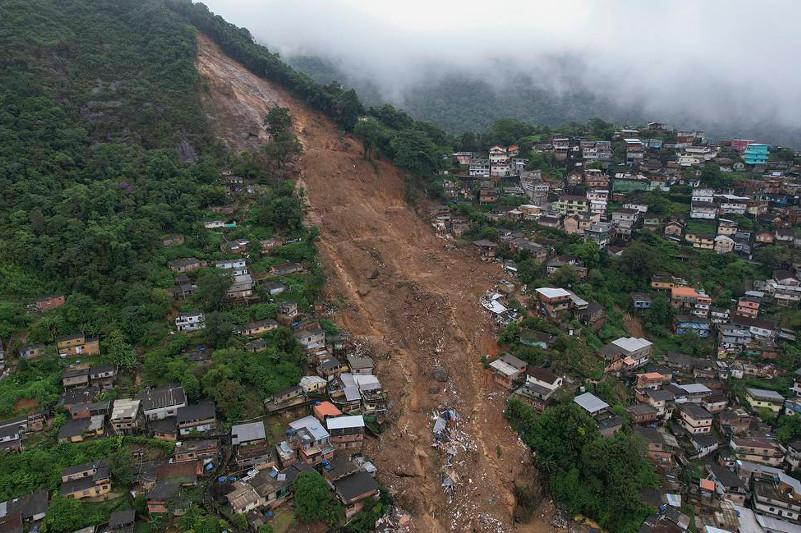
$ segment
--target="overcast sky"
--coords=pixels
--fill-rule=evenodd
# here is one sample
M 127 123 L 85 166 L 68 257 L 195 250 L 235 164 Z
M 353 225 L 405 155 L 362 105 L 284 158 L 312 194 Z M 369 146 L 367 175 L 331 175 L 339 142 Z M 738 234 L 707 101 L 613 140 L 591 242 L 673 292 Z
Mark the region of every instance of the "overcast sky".
M 658 1 L 632 0 L 581 0 L 472 2 L 452 0 L 204 0 L 210 9 L 233 23 L 249 28 L 257 40 L 285 55 L 302 54 L 317 55 L 340 61 L 348 74 L 372 79 L 388 98 L 401 101 L 404 89 L 440 73 L 469 71 L 494 83 L 502 83 L 511 71 L 533 74 L 533 83 L 559 90 L 567 78 L 621 104 L 635 100 L 656 116 L 697 118 L 699 123 L 775 123 L 786 128 L 798 128 L 801 123 L 801 0 L 694 0 Z M 570 77 L 551 72 L 554 64 L 565 65 L 564 58 L 570 58 Z

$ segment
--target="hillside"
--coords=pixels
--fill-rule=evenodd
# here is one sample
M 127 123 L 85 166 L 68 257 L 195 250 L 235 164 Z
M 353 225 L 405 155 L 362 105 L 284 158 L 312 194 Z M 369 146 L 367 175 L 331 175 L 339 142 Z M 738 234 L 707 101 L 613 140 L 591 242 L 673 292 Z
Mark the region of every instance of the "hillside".
M 257 120 L 274 104 L 288 107 L 297 120 L 297 133 L 304 147 L 300 184 L 306 194 L 308 220 L 320 228 L 320 248 L 329 282 L 329 301 L 341 302 L 336 317 L 345 329 L 368 340 L 383 355 L 378 372 L 394 401 L 391 426 L 371 448 L 376 457 L 380 477 L 402 506 L 412 511 L 420 531 L 487 530 L 511 527 L 514 506 L 513 483 L 525 465 L 527 453 L 519 444 L 502 415 L 503 403 L 490 394 L 490 378 L 481 368 L 479 356 L 497 351 L 488 318 L 477 304 L 480 295 L 502 274 L 498 266 L 482 263 L 460 251 L 448 251 L 405 202 L 402 173 L 384 161 L 366 162 L 359 140 L 341 133 L 327 118 L 313 112 L 282 89 L 250 73 L 201 34 L 197 67 L 210 88 L 204 97 L 217 132 L 238 149 L 252 149 L 256 144 L 248 133 L 257 128 Z M 431 412 L 441 406 L 452 406 L 461 413 L 460 427 L 473 448 L 448 473 L 460 480 L 452 497 L 445 499 L 437 453 L 431 449 Z M 436 367 L 446 370 L 450 380 L 443 385 L 432 378 Z M 533 532 L 545 526 L 530 525 Z

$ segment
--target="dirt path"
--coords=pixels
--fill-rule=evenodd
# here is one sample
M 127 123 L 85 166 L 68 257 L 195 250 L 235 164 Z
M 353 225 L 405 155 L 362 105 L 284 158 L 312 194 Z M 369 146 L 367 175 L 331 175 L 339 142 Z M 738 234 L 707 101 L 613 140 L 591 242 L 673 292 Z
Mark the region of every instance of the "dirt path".
M 512 523 L 514 482 L 523 471 L 531 483 L 528 453 L 501 416 L 505 397 L 494 387 L 479 361 L 480 355 L 497 351 L 489 319 L 478 305 L 478 297 L 503 275 L 498 265 L 483 263 L 459 250 L 445 251 L 443 244 L 404 202 L 402 173 L 388 163 L 363 161 L 361 143 L 349 136 L 342 136 L 326 118 L 311 112 L 284 91 L 255 76 L 219 51 L 208 39 L 200 35 L 197 66 L 207 85 L 203 100 L 217 133 L 235 150 L 253 149 L 265 140 L 260 126 L 267 109 L 278 104 L 291 109 L 303 147 L 301 187 L 305 190 L 308 220 L 320 228 L 319 249 L 328 277 L 329 300 L 341 303 L 335 319 L 351 333 L 368 338 L 380 354 L 377 371 L 392 400 L 389 427 L 379 440 L 371 442 L 368 452 L 376 459 L 380 481 L 389 488 L 398 503 L 412 513 L 415 527 L 421 531 L 549 531 L 548 519 L 517 527 Z M 465 450 L 458 451 L 450 468 L 443 468 L 441 455 L 432 447 L 432 411 L 443 405 L 455 407 L 461 415 L 459 430 L 464 433 Z M 457 479 L 454 493 L 449 497 L 441 487 L 443 469 Z M 438 365 L 449 374 L 445 384 L 434 380 L 431 371 Z

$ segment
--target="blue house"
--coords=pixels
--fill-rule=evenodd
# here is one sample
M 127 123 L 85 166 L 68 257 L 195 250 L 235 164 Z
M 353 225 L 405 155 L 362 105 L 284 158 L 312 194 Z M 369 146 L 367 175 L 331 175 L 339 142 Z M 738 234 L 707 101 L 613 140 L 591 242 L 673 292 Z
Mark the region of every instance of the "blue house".
M 769 148 L 767 144 L 753 143 L 749 143 L 743 155 L 744 162 L 749 165 L 758 165 L 767 163 L 769 154 Z
M 699 338 L 708 338 L 711 333 L 711 326 L 709 320 L 691 316 L 678 316 L 674 318 L 673 324 L 675 333 L 681 335 L 691 332 L 695 333 Z

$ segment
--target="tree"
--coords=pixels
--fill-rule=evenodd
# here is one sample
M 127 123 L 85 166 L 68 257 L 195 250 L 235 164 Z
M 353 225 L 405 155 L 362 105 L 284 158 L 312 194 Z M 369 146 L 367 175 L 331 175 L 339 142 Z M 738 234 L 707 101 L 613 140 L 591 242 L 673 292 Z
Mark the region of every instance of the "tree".
M 274 136 L 278 134 L 288 132 L 292 126 L 293 119 L 288 108 L 277 106 L 270 109 L 266 115 L 264 121 L 265 128 L 270 134 Z
M 357 121 L 353 129 L 354 134 L 362 140 L 363 144 L 363 155 L 364 159 L 369 160 L 373 158 L 373 154 L 376 148 L 381 145 L 381 141 L 385 134 L 382 125 L 375 119 L 371 117 L 365 117 Z
M 203 309 L 205 311 L 213 311 L 221 309 L 224 300 L 233 280 L 227 272 L 219 269 L 208 269 L 202 271 L 199 275 L 197 281 L 197 288 L 194 294 L 194 298 Z
M 334 501 L 331 492 L 322 476 L 316 472 L 303 472 L 297 477 L 294 487 L 295 517 L 300 521 L 305 523 L 316 522 L 324 522 L 330 526 L 335 526 L 339 521 L 342 507 Z
M 114 364 L 119 367 L 129 370 L 136 364 L 137 360 L 136 354 L 133 348 L 130 344 L 126 343 L 122 334 L 119 330 L 115 329 L 103 340 L 103 350 Z
M 397 165 L 418 175 L 433 175 L 439 167 L 441 154 L 438 148 L 424 132 L 412 129 L 400 131 L 394 135 L 390 142 L 391 147 L 394 153 L 394 161 Z

